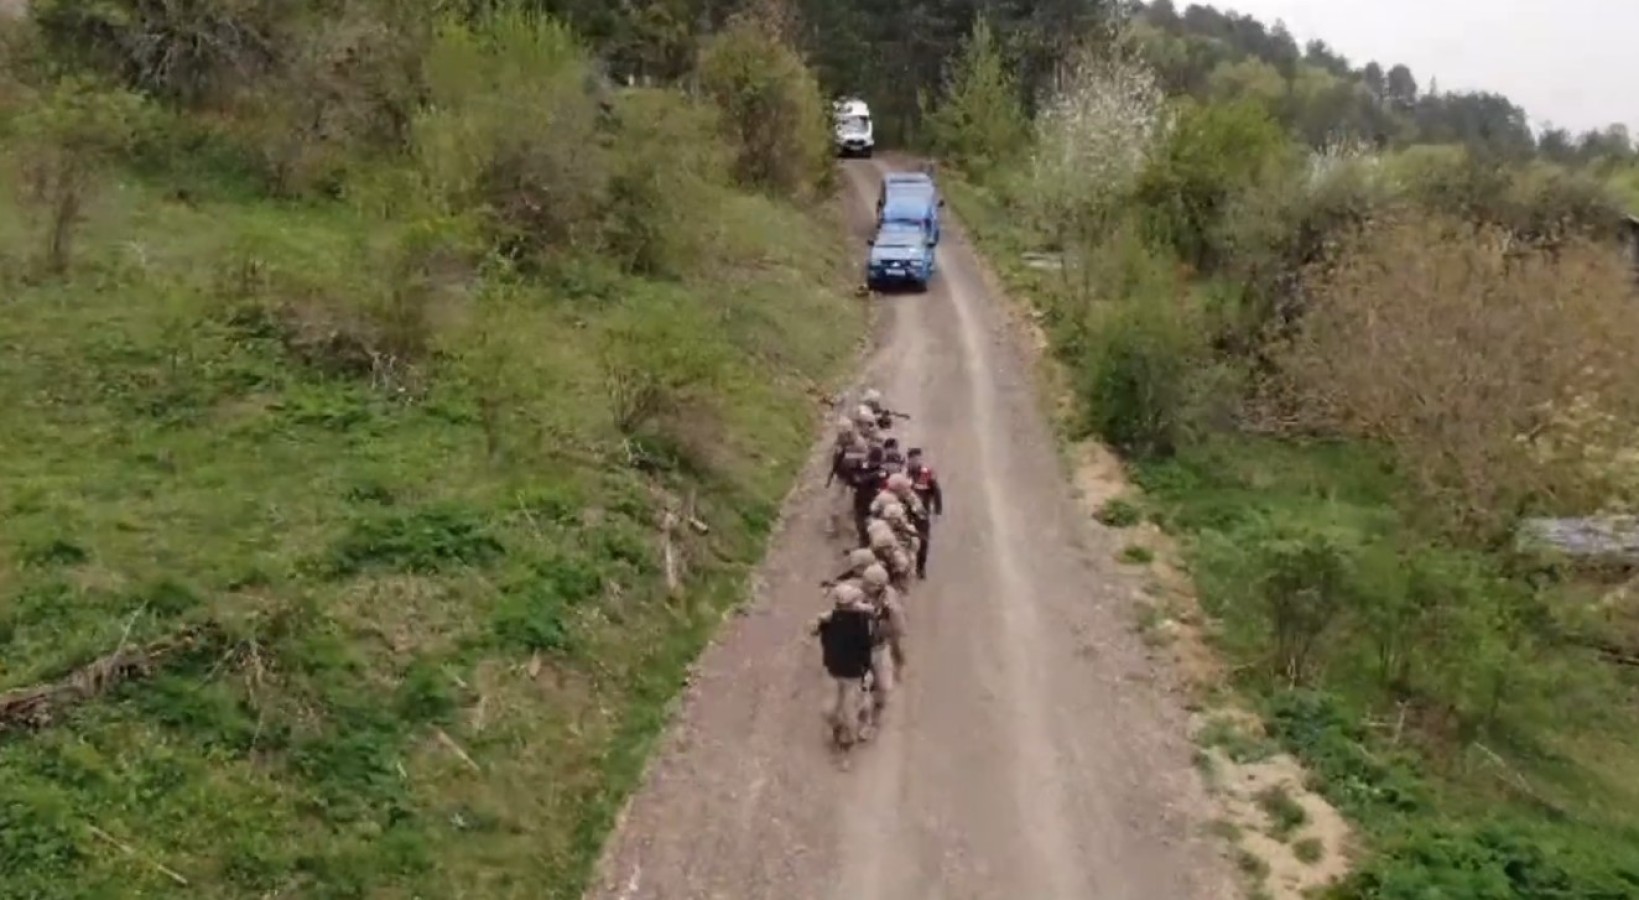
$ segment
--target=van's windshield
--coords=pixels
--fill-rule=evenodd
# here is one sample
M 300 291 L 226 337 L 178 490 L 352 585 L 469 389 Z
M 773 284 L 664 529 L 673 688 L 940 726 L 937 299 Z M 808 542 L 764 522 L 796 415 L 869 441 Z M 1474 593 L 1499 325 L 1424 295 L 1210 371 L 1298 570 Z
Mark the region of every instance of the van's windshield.
M 838 123 L 840 129 L 847 132 L 863 132 L 869 130 L 870 126 L 870 120 L 869 116 L 861 115 L 854 115 L 841 118 Z

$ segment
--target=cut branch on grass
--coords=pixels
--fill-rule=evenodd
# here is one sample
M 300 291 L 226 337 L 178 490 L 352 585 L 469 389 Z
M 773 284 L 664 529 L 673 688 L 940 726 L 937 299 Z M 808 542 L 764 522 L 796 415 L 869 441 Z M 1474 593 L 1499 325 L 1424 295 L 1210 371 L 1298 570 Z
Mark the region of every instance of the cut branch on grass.
M 104 830 L 94 825 L 87 824 L 87 828 L 93 836 L 113 846 L 125 854 L 150 866 L 180 886 L 187 887 L 190 883 L 186 878 L 174 870 L 151 858 L 138 853 L 133 847 L 119 840 Z
M 663 517 L 660 529 L 661 546 L 664 563 L 664 572 L 669 595 L 675 599 L 681 594 L 683 586 L 680 562 L 673 537 L 678 523 L 678 514 L 668 510 Z
M 128 632 L 114 651 L 54 681 L 16 689 L 0 694 L 0 734 L 15 730 L 33 730 L 49 726 L 56 714 L 68 707 L 105 694 L 125 682 L 150 677 L 162 668 L 166 661 L 181 654 L 201 649 L 222 646 L 226 640 L 225 632 L 215 623 L 201 623 L 138 647 L 128 646 Z
M 482 772 L 482 767 L 457 743 L 442 728 L 434 730 L 435 738 L 470 768 L 476 772 Z

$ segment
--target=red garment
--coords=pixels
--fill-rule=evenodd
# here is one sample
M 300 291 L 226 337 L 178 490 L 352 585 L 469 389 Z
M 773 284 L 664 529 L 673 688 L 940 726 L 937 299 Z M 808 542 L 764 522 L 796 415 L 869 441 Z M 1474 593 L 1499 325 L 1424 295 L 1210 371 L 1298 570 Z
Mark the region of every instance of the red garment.
M 936 474 L 930 466 L 920 463 L 906 472 L 912 479 L 913 489 L 922 501 L 924 509 L 930 513 L 943 514 L 943 501 L 942 490 Z

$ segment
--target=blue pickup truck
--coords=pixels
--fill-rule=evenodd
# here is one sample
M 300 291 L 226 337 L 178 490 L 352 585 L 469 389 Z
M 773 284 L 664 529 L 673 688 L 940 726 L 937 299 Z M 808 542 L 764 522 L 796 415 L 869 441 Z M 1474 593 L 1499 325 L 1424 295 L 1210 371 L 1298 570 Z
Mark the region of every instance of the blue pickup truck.
M 879 227 L 876 237 L 870 241 L 871 248 L 866 267 L 865 278 L 868 289 L 878 291 L 898 287 L 909 287 L 918 292 L 925 292 L 936 271 L 936 250 L 928 230 L 918 223 L 887 221 Z
M 944 203 L 931 176 L 925 173 L 900 172 L 884 175 L 877 201 L 878 227 L 894 222 L 918 225 L 928 233 L 932 244 L 937 245 L 941 236 L 940 211 Z

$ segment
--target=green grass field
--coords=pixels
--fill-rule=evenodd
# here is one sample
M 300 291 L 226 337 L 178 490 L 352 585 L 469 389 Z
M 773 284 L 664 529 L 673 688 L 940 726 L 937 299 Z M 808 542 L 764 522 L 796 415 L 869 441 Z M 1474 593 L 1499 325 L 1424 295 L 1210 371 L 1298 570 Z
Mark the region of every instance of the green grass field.
M 709 240 L 695 274 L 669 281 L 638 279 L 581 259 L 545 276 L 495 280 L 478 295 L 458 285 L 403 319 L 428 336 L 430 351 L 415 369 L 358 364 L 340 339 L 360 302 L 395 303 L 378 255 L 403 238 L 396 225 L 337 203 L 282 204 L 204 187 L 185 201 L 129 174 L 96 197 L 67 280 L 33 279 L 39 231 L 0 188 L 0 570 L 0 692 L 64 677 L 102 656 L 194 629 L 198 638 L 139 677 L 54 712 L 44 728 L 0 731 L 0 897 L 577 898 L 605 832 L 636 778 L 689 662 L 742 589 L 813 435 L 817 396 L 847 371 L 864 324 L 862 307 L 844 292 L 848 248 L 831 211 L 814 214 L 722 188 L 699 213 Z M 646 348 L 710 366 L 711 380 L 660 428 L 621 431 L 606 348 L 614 334 L 646 334 Z M 668 596 L 658 523 L 667 504 L 689 505 L 708 530 L 679 529 L 676 550 L 687 566 L 684 592 Z

